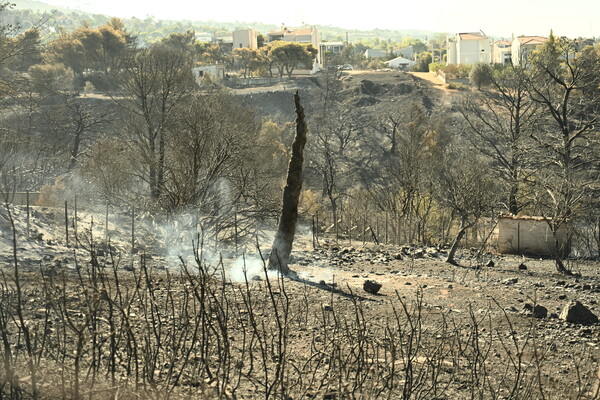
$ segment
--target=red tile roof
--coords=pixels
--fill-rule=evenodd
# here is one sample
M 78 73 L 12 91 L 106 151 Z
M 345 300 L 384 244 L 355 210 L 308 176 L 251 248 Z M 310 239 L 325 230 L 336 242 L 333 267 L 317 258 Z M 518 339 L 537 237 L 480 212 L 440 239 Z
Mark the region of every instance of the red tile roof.
M 461 40 L 477 40 L 486 39 L 487 37 L 481 33 L 477 32 L 468 32 L 466 33 L 460 33 L 458 34 Z
M 517 38 L 521 44 L 522 45 L 540 45 L 546 42 L 547 38 L 546 37 L 536 36 L 519 36 Z

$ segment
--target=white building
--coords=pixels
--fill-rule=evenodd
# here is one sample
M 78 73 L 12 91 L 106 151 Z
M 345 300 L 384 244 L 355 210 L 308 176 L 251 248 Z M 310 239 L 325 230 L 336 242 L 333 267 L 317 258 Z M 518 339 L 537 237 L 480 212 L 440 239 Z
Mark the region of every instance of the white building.
M 491 61 L 491 43 L 489 38 L 482 32 L 469 32 L 465 33 L 457 33 L 454 38 L 449 38 L 447 42 L 447 64 L 466 64 L 473 65 L 479 63 L 489 64 Z
M 232 35 L 233 44 L 233 48 L 241 48 L 258 49 L 258 31 L 257 31 L 249 27 L 248 28 L 234 31 Z
M 338 54 L 342 52 L 345 46 L 344 42 L 321 42 L 320 46 L 323 53 L 329 53 Z
M 523 60 L 533 51 L 539 48 L 546 42 L 547 38 L 539 36 L 520 36 L 513 39 L 512 43 L 511 50 L 512 61 L 514 65 L 518 65 L 522 64 Z
M 414 47 L 412 45 L 407 47 L 396 50 L 394 50 L 394 55 L 408 59 L 412 59 L 416 56 L 415 55 Z
M 409 69 L 416 64 L 416 62 L 412 60 L 407 59 L 403 57 L 398 57 L 391 60 L 387 62 L 387 63 L 390 68 L 401 69 Z
M 196 31 L 195 36 L 196 41 L 201 42 L 212 42 L 214 38 L 213 39 L 213 34 L 206 32 L 197 32 Z
M 364 54 L 365 58 L 370 59 L 379 58 L 383 58 L 387 56 L 388 52 L 384 50 L 378 49 L 367 49 Z
M 500 40 L 493 43 L 492 48 L 492 64 L 498 64 L 507 65 L 511 63 L 512 57 L 511 41 Z

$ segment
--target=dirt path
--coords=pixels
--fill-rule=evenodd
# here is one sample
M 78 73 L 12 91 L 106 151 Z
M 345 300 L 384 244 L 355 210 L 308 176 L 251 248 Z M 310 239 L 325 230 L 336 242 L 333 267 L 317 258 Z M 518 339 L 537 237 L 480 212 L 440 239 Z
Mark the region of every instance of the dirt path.
M 424 80 L 431 84 L 434 87 L 441 90 L 445 94 L 449 94 L 450 90 L 448 89 L 446 84 L 445 84 L 432 72 L 410 72 L 410 74 L 417 78 Z

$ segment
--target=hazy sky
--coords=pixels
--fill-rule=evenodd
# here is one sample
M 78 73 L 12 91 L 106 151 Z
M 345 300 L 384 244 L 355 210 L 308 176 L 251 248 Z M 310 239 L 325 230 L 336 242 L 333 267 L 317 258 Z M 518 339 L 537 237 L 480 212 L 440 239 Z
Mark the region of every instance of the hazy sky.
M 92 12 L 122 17 L 140 17 L 153 16 L 160 19 L 174 19 L 261 22 L 291 26 L 299 25 L 303 22 L 308 24 L 331 25 L 349 29 L 419 29 L 453 33 L 480 30 L 489 35 L 508 37 L 514 35 L 547 35 L 552 28 L 555 34 L 572 37 L 581 36 L 600 36 L 600 0 L 506 0 L 492 1 L 456 0 L 392 0 L 369 1 L 351 0 L 347 1 L 313 0 L 280 1 L 264 0 L 227 0 L 223 1 L 201 0 L 41 0 L 47 3 L 77 8 Z

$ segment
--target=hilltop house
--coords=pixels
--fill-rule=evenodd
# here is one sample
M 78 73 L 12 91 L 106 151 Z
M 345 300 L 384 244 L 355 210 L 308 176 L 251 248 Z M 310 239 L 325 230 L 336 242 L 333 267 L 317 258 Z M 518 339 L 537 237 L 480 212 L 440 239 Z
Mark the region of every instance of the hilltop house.
M 513 39 L 511 49 L 511 55 L 512 61 L 514 65 L 518 65 L 522 64 L 523 60 L 533 51 L 539 48 L 546 42 L 547 38 L 539 36 L 519 36 Z
M 490 39 L 482 32 L 468 32 L 464 33 L 457 33 L 455 37 L 447 39 L 447 64 L 469 64 L 471 65 L 479 63 L 489 64 L 491 61 L 491 46 Z

